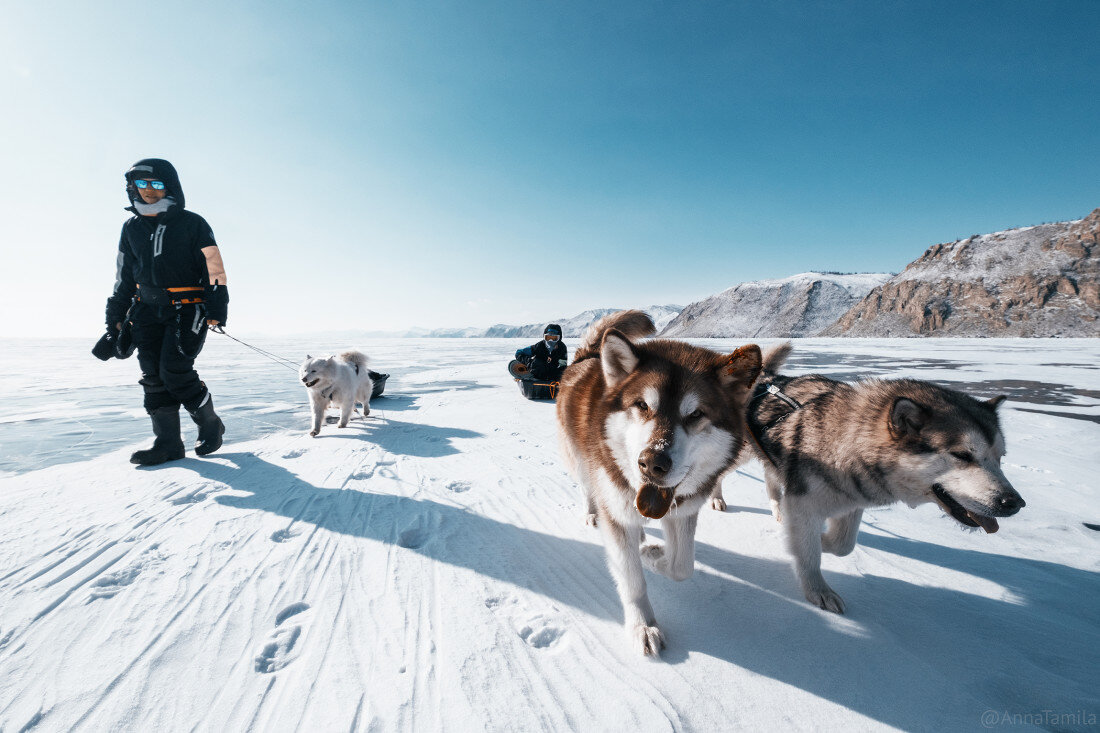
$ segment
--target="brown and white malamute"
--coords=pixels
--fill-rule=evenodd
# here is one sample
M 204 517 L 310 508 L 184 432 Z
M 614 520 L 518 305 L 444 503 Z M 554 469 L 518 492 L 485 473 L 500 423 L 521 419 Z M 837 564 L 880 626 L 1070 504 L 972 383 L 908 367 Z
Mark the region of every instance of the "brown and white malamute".
M 609 565 L 624 607 L 625 627 L 633 645 L 643 654 L 656 655 L 664 643 L 647 595 L 642 566 L 678 581 L 690 577 L 694 569 L 694 539 L 699 510 L 711 495 L 715 484 L 737 459 L 744 441 L 743 416 L 749 393 L 762 364 L 759 347 L 749 344 L 728 355 L 670 340 L 637 341 L 655 332 L 651 318 L 639 311 L 625 311 L 605 317 L 591 327 L 561 381 L 557 412 L 563 453 L 571 471 L 586 491 L 588 523 L 597 525 L 603 532 Z M 643 525 L 647 518 L 661 519 L 665 544 L 644 544 Z

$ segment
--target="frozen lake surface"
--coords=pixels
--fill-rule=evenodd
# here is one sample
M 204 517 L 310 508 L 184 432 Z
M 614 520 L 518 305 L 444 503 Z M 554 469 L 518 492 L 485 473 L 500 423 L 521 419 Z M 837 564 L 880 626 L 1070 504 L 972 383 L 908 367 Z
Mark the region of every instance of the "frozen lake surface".
M 644 660 L 625 642 L 621 610 L 597 532 L 583 524 L 581 495 L 557 458 L 553 405 L 524 401 L 504 369 L 517 340 L 369 340 L 359 343 L 256 340 L 257 345 L 290 358 L 358 346 L 372 356 L 372 368 L 392 375 L 370 418 L 309 438 L 305 393 L 292 371 L 213 334 L 198 366 L 229 429 L 221 452 L 145 470 L 127 464 L 128 452 L 149 442 L 135 361 L 98 363 L 84 341 L 0 341 L 5 380 L 0 422 L 0 730 L 621 730 L 838 729 L 971 730 L 983 727 L 1095 730 L 1100 710 L 1100 536 L 1084 523 L 1100 523 L 1100 342 L 1093 340 L 799 340 L 785 373 L 821 372 L 837 378 L 912 376 L 962 388 L 976 396 L 1009 395 L 1000 411 L 1008 446 L 1004 471 L 1029 504 L 994 535 L 963 531 L 934 505 L 866 511 L 857 549 L 847 557 L 824 556 L 824 575 L 849 605 L 845 617 L 810 608 L 799 592 L 755 462 L 725 479 L 726 513 L 705 509 L 700 520 L 695 575 L 682 583 L 647 574 L 650 596 L 669 643 L 659 661 Z M 728 352 L 741 340 L 700 342 Z
M 148 439 L 150 423 L 142 408 L 137 358 L 103 363 L 92 358 L 86 340 L 6 340 L 0 340 L 0 358 L 9 382 L 0 404 L 0 475 L 85 459 Z M 1094 340 L 886 340 L 802 339 L 790 362 L 791 373 L 819 372 L 843 381 L 867 377 L 915 377 L 963 389 L 976 396 L 1009 395 L 1019 409 L 1032 409 L 1094 422 L 1100 421 L 1100 345 Z M 306 396 L 293 370 L 212 333 L 196 367 L 214 395 L 218 410 L 227 424 L 229 441 L 247 440 L 309 424 Z M 504 366 L 518 347 L 528 345 L 529 339 L 375 339 L 358 345 L 370 354 L 374 370 L 392 374 L 379 410 L 439 389 L 484 387 L 475 383 L 435 383 L 417 386 L 408 380 L 421 373 L 495 360 Z M 308 353 L 329 353 L 347 348 L 344 344 L 303 340 L 245 339 L 249 343 L 285 358 L 300 360 Z M 717 339 L 692 342 L 720 350 L 742 342 L 737 340 Z

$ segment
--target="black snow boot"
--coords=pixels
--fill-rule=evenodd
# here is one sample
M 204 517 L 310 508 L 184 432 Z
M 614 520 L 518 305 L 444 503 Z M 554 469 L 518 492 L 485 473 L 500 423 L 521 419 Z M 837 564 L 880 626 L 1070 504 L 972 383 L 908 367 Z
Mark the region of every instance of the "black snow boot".
M 137 451 L 131 455 L 130 462 L 137 465 L 148 466 L 157 465 L 170 461 L 184 458 L 185 452 L 181 436 L 179 410 L 179 405 L 155 408 L 150 414 L 154 433 L 156 437 L 152 448 Z
M 205 456 L 218 450 L 222 444 L 222 437 L 225 431 L 224 424 L 214 411 L 212 397 L 208 394 L 203 403 L 194 411 L 190 413 L 193 420 L 198 427 L 198 438 L 195 445 L 195 453 L 200 456 Z

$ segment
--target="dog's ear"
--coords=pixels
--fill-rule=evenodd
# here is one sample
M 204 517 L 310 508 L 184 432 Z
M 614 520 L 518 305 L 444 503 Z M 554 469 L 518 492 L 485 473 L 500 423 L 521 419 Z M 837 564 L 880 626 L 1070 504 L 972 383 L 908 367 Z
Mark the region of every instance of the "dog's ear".
M 306 358 L 307 360 L 312 359 L 312 357 L 311 355 L 307 353 Z
M 928 415 L 928 410 L 922 406 L 906 398 L 897 398 L 891 408 L 889 421 L 891 434 L 897 438 L 918 436 L 927 421 Z
M 718 367 L 719 380 L 724 387 L 729 388 L 738 387 L 744 389 L 750 388 L 759 375 L 762 367 L 762 356 L 759 347 L 754 344 L 748 344 L 739 348 L 727 357 L 722 357 Z
M 985 404 L 994 409 L 997 409 L 1000 405 L 1003 402 L 1007 399 L 1007 395 L 998 395 L 986 401 L 985 400 Z
M 636 369 L 639 362 L 639 357 L 633 345 L 622 333 L 615 329 L 609 329 L 604 335 L 601 343 L 600 358 L 602 369 L 606 380 L 609 386 L 615 386 Z

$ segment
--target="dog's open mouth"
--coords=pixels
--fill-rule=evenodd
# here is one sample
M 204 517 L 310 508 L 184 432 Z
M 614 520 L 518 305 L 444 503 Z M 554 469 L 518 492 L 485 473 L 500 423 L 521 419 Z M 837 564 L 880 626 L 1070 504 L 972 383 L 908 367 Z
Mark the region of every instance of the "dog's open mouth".
M 675 494 L 675 487 L 663 487 L 650 483 L 645 483 L 638 491 L 635 504 L 638 512 L 647 518 L 660 519 L 668 512 L 673 502 Z
M 319 381 L 319 378 L 315 379 L 311 380 L 313 381 L 304 382 L 304 383 L 307 388 L 311 388 L 316 385 Z
M 963 525 L 970 527 L 980 527 L 987 533 L 993 534 L 999 530 L 999 524 L 995 518 L 982 515 L 966 509 L 949 495 L 938 483 L 932 486 L 933 497 L 943 510 Z

